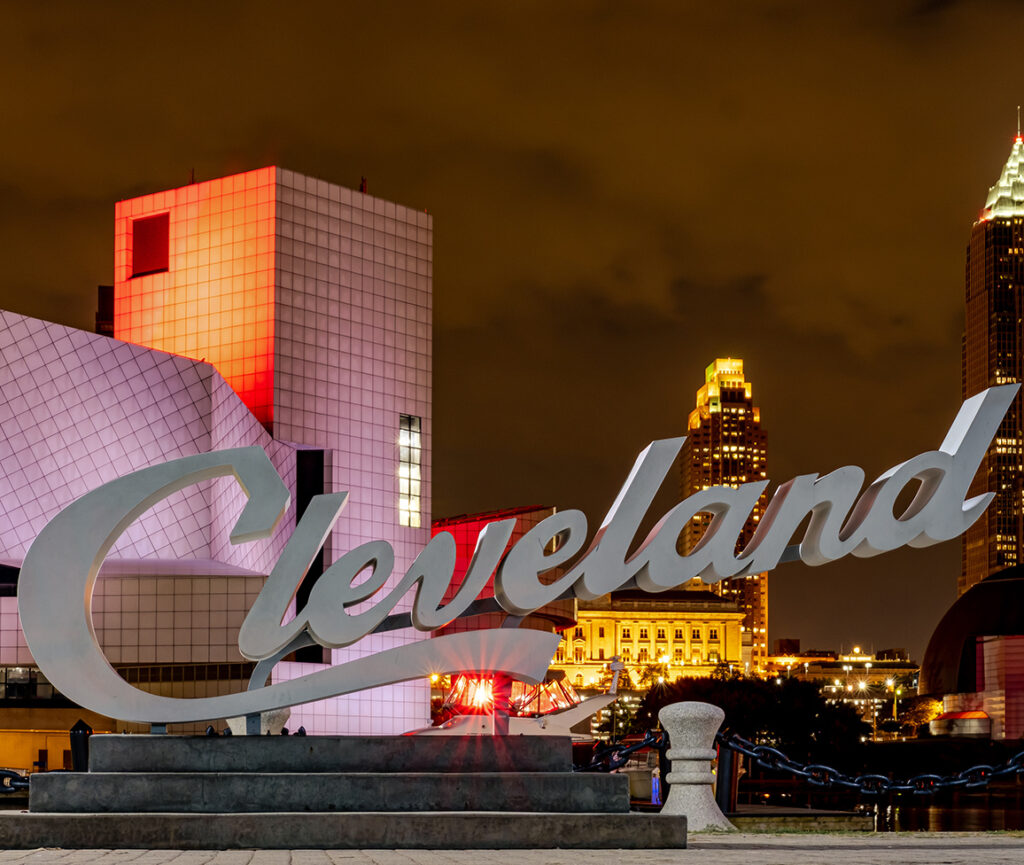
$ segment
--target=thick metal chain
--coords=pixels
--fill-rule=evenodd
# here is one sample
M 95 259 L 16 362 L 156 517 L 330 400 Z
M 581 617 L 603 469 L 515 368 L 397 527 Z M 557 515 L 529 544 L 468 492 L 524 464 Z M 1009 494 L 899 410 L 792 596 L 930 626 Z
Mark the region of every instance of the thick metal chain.
M 0 795 L 23 791 L 28 789 L 29 785 L 29 779 L 16 772 L 4 769 L 0 769 Z
M 668 745 L 668 737 L 664 731 L 648 730 L 641 741 L 630 744 L 616 744 L 601 746 L 596 746 L 588 765 L 577 767 L 577 771 L 610 771 L 620 768 L 628 762 L 629 754 L 645 748 L 654 748 L 660 751 L 667 749 Z
M 789 773 L 806 780 L 812 785 L 826 787 L 839 787 L 855 790 L 866 795 L 881 795 L 907 792 L 920 795 L 932 794 L 941 789 L 958 788 L 972 789 L 982 787 L 994 779 L 1024 774 L 1024 751 L 1019 752 L 1002 765 L 997 767 L 986 764 L 977 765 L 952 775 L 919 774 L 902 781 L 893 780 L 886 776 L 877 774 L 849 775 L 823 764 L 801 764 L 788 758 L 784 753 L 770 746 L 758 745 L 735 734 L 718 733 L 716 737 L 718 744 L 750 758 L 763 768 Z

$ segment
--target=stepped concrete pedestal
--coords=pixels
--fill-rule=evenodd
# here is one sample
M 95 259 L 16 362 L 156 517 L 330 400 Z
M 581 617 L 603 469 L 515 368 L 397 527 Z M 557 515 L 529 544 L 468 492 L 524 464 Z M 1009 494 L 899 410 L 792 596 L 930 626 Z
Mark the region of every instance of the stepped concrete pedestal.
M 293 848 L 408 848 L 431 849 L 551 848 L 677 848 L 686 846 L 686 816 L 630 813 L 626 775 L 572 772 L 570 740 L 556 737 L 304 737 L 288 736 L 204 737 L 96 735 L 91 738 L 89 773 L 40 773 L 31 777 L 29 814 L 0 814 L 0 848 L 79 847 L 179 849 Z

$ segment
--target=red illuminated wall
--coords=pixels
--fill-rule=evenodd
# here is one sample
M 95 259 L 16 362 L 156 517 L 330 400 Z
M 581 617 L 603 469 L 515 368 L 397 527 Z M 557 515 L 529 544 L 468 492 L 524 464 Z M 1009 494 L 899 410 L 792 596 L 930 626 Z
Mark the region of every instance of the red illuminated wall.
M 986 705 L 986 709 L 996 709 L 991 714 L 1002 712 L 1003 738 L 1018 739 L 1024 737 L 1024 635 L 976 637 L 976 665 L 978 688 L 986 698 L 986 704 L 994 698 L 995 706 Z
M 442 602 L 448 603 L 454 596 L 464 579 L 474 552 L 479 534 L 488 523 L 515 517 L 516 523 L 506 553 L 523 535 L 554 511 L 552 507 L 530 506 L 435 520 L 432 525 L 432 537 L 442 531 L 450 532 L 455 540 L 457 556 L 453 577 Z M 446 633 L 500 626 L 505 617 L 504 612 L 456 620 L 437 633 Z M 485 587 L 479 594 L 480 598 L 494 598 L 494 574 L 492 573 Z
M 198 183 L 117 203 L 115 209 L 114 337 L 128 342 L 211 363 L 268 430 L 273 421 L 275 234 L 276 167 L 269 167 L 203 183 Z M 162 265 L 160 239 L 153 234 L 163 221 L 147 219 L 167 213 L 166 270 L 150 271 Z M 146 244 L 135 262 L 134 237 Z

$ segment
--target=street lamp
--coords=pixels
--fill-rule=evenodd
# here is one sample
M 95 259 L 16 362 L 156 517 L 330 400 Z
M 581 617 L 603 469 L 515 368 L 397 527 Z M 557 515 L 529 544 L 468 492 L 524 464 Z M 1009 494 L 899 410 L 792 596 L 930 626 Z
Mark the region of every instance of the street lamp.
M 890 678 L 886 680 L 886 686 L 893 691 L 893 720 L 898 722 L 897 707 L 897 703 L 898 697 L 901 693 L 903 689 L 896 687 L 896 679 Z

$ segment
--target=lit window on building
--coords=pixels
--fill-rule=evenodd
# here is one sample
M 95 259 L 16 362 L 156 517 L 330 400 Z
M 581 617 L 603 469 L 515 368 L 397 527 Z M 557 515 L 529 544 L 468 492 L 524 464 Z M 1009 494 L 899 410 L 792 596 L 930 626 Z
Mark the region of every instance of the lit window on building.
M 718 629 L 713 627 L 709 629 L 709 640 L 719 640 Z
M 644 663 L 648 661 L 648 650 L 645 648 L 641 648 L 638 653 L 638 657 L 637 659 L 639 663 Z
M 623 627 L 621 635 L 623 639 L 631 639 L 631 629 L 627 627 Z
M 676 628 L 674 632 L 674 640 L 683 640 L 683 628 Z
M 693 628 L 691 634 L 691 639 L 696 640 L 701 640 L 701 632 L 699 628 Z
M 399 525 L 417 528 L 421 527 L 421 417 L 402 414 L 400 418 L 399 431 Z
M 598 630 L 598 637 L 600 638 L 604 638 L 605 636 L 605 631 L 604 627 L 599 627 Z
M 574 650 L 574 659 L 575 663 L 580 664 L 584 662 L 584 649 L 581 647 L 579 647 Z
M 631 659 L 631 650 L 628 648 L 623 648 L 621 652 L 621 659 L 625 662 L 629 662 Z
M 639 639 L 648 639 L 648 629 L 645 627 L 641 627 L 639 633 Z
M 666 632 L 664 628 L 657 628 L 657 638 L 662 640 L 666 638 Z
M 683 660 L 683 649 L 675 649 L 673 659 L 675 663 L 681 663 Z
M 598 649 L 598 659 L 600 660 L 604 660 L 605 658 L 605 652 L 603 648 Z

